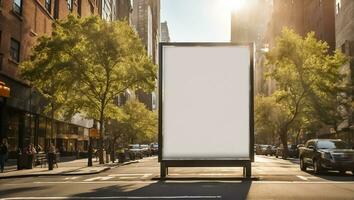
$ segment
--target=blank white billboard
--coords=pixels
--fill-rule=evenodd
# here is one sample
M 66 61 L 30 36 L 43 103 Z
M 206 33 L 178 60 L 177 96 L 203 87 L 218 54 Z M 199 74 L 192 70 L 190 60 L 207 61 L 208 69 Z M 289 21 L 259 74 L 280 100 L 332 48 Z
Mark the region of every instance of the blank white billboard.
M 250 94 L 251 88 L 250 79 L 251 55 L 250 46 L 224 45 L 194 45 L 162 45 L 162 75 L 162 110 L 162 153 L 161 157 L 162 161 L 175 160 L 250 160 Z

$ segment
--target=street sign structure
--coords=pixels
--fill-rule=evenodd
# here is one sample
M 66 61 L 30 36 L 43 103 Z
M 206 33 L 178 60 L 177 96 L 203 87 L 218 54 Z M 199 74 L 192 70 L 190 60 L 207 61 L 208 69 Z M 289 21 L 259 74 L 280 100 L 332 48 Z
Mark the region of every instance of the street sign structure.
M 161 166 L 160 175 L 163 179 L 168 173 L 168 167 L 231 167 L 238 166 L 243 167 L 245 177 L 251 177 L 251 163 L 254 159 L 253 81 L 254 49 L 254 44 L 214 43 L 160 43 L 159 50 L 159 149 L 159 161 Z

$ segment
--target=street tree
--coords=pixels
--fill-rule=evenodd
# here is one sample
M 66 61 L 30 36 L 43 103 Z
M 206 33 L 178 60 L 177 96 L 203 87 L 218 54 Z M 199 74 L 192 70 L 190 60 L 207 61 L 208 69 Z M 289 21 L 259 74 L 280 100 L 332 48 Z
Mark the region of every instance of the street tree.
M 299 117 L 305 110 L 318 120 L 326 124 L 335 125 L 340 120 L 338 114 L 337 110 L 339 103 L 337 96 L 346 90 L 343 84 L 346 73 L 341 73 L 340 69 L 345 63 L 347 59 L 340 51 L 329 52 L 329 47 L 327 43 L 316 39 L 313 32 L 308 33 L 305 37 L 301 37 L 293 31 L 285 28 L 279 38 L 277 38 L 275 46 L 266 54 L 267 62 L 267 73 L 268 77 L 276 81 L 276 90 L 273 95 L 281 106 L 285 115 L 285 121 L 280 128 L 279 135 L 284 148 L 285 156 L 288 151 L 287 146 L 288 132 L 293 124 L 295 124 Z
M 69 15 L 67 19 L 58 21 L 53 24 L 53 29 L 52 36 L 46 39 L 45 45 L 40 40 L 36 47 L 40 53 L 34 54 L 29 62 L 36 60 L 36 56 L 45 56 L 47 48 L 54 53 L 57 59 L 46 62 L 54 62 L 53 68 L 46 67 L 38 72 L 37 78 L 43 80 L 48 79 L 40 71 L 53 70 L 57 73 L 66 75 L 61 77 L 61 81 L 70 85 L 71 90 L 69 100 L 63 110 L 78 111 L 87 117 L 93 118 L 99 122 L 99 131 L 100 135 L 99 150 L 99 161 L 103 164 L 103 136 L 105 135 L 104 124 L 109 119 L 118 119 L 121 115 L 121 110 L 116 104 L 116 99 L 118 95 L 126 91 L 127 89 L 136 90 L 152 91 L 155 87 L 156 73 L 156 67 L 148 56 L 144 47 L 137 33 L 124 21 L 107 22 L 96 16 L 81 18 L 71 15 Z
M 139 102 L 136 100 L 130 100 L 122 107 L 123 113 L 123 117 L 119 121 L 114 133 L 115 138 L 121 140 L 120 143 L 149 143 L 157 141 L 157 129 L 158 123 L 157 116 L 156 112 L 148 110 L 144 104 Z
M 50 46 L 48 49 L 48 46 L 51 40 L 50 37 L 45 35 L 38 39 L 38 44 L 33 48 L 31 56 L 29 60 L 21 63 L 19 72 L 22 78 L 30 82 L 31 86 L 43 96 L 46 100 L 47 104 L 44 108 L 44 114 L 49 114 L 51 117 L 51 136 L 53 136 L 54 127 L 53 129 L 54 118 L 60 117 L 60 109 L 65 105 L 71 94 L 72 88 L 71 81 L 67 81 L 71 77 L 68 71 L 59 70 L 62 68 L 67 67 L 68 63 L 65 57 L 62 57 L 58 52 L 58 48 L 55 46 Z

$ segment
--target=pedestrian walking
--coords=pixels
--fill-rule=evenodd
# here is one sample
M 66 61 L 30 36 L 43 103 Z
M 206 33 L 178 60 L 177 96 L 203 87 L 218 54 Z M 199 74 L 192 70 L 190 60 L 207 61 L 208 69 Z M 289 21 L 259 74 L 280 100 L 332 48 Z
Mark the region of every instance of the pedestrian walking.
M 1 173 L 5 172 L 4 171 L 5 163 L 7 159 L 8 153 L 8 151 L 6 139 L 3 139 L 1 144 L 0 145 L 0 163 Z

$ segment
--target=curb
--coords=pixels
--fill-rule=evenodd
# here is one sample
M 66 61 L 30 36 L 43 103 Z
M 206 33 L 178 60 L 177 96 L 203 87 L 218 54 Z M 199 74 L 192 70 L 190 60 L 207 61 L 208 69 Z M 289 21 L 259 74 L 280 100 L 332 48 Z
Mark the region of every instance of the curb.
M 20 178 L 32 177 L 47 176 L 67 176 L 84 175 L 99 174 L 99 173 L 107 171 L 113 168 L 132 164 L 137 163 L 140 161 L 138 160 L 133 160 L 135 161 L 131 161 L 123 163 L 119 163 L 115 166 L 111 166 L 105 167 L 101 170 L 100 170 L 93 172 L 85 172 L 71 173 L 82 168 L 77 169 L 75 170 L 64 171 L 64 172 L 53 174 L 24 174 L 20 175 L 4 176 L 0 176 L 0 181 L 1 179 Z M 87 167 L 82 167 L 85 168 Z
M 80 172 L 73 174 L 68 174 L 73 171 L 65 171 L 60 173 L 52 174 L 28 174 L 16 175 L 0 177 L 0 179 L 18 178 L 32 177 L 47 176 L 65 176 L 80 175 L 84 175 L 97 174 L 108 170 L 112 168 L 110 167 L 106 167 L 101 170 L 93 172 Z

